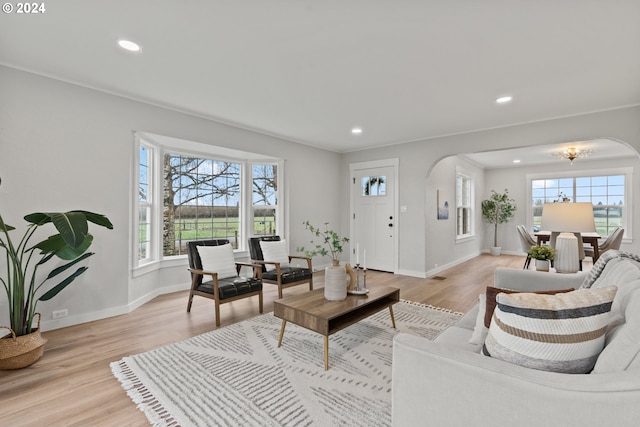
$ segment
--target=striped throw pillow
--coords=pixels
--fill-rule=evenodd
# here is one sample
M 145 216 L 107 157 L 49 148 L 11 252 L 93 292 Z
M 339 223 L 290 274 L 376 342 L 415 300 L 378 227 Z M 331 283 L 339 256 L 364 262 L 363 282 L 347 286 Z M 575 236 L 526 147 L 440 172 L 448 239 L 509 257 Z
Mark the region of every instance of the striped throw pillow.
M 587 373 L 591 371 L 604 345 L 610 309 L 618 287 L 613 286 L 599 289 L 581 289 L 571 292 L 553 295 L 527 293 L 511 294 L 501 293 L 497 295 L 497 303 L 483 350 L 483 354 L 528 368 L 565 373 Z

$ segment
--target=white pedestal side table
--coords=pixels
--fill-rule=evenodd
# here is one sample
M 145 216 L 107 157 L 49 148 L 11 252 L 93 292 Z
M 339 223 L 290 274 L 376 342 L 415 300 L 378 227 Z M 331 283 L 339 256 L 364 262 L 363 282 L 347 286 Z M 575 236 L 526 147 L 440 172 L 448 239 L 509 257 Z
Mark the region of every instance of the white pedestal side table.
M 575 273 L 579 271 L 578 238 L 572 233 L 565 233 L 563 232 L 558 235 L 556 242 L 556 254 L 554 262 L 554 267 L 558 273 Z

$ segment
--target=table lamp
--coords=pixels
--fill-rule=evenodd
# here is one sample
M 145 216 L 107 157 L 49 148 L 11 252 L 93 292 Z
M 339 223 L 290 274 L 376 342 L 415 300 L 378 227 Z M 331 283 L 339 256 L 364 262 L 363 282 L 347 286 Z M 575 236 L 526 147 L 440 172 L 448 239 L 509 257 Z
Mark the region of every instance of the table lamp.
M 543 207 L 541 223 L 541 229 L 543 230 L 560 233 L 556 241 L 556 255 L 554 263 L 557 272 L 564 273 L 576 273 L 579 269 L 578 242 L 577 238 L 573 233 L 595 232 L 595 224 L 593 210 L 593 205 L 588 202 L 583 203 L 545 203 Z

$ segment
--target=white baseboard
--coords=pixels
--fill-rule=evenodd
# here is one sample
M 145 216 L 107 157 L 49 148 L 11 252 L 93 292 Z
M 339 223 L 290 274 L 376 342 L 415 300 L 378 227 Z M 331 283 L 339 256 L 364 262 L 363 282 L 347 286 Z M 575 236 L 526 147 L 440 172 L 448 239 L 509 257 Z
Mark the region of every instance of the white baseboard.
M 129 313 L 160 295 L 181 291 L 189 289 L 190 283 L 181 283 L 157 289 L 131 302 L 127 305 L 109 308 L 104 310 L 76 315 L 71 315 L 63 318 L 51 320 L 41 321 L 41 331 L 48 331 L 76 325 Z
M 430 277 L 435 275 L 445 270 L 467 261 L 478 256 L 481 252 L 478 252 L 467 256 L 453 261 L 449 263 L 445 264 L 429 270 L 425 273 L 425 277 Z
M 421 271 L 399 269 L 397 273 L 397 274 L 407 276 L 421 278 L 425 278 L 427 277 L 425 272 Z

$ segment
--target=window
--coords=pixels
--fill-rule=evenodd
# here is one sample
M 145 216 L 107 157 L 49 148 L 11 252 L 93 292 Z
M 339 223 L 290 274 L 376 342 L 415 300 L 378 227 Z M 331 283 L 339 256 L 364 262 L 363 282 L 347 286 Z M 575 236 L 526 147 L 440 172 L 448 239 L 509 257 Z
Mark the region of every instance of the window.
M 186 254 L 186 243 L 193 240 L 223 238 L 229 240 L 236 250 L 246 250 L 248 238 L 254 235 L 272 235 L 285 228 L 282 216 L 279 210 L 279 174 L 282 170 L 283 162 L 255 154 L 141 133 L 137 135 L 139 160 L 136 173 L 137 207 L 135 214 L 135 233 L 138 237 L 134 247 L 135 266 Z
M 151 210 L 151 201 L 152 194 L 150 185 L 152 150 L 148 146 L 140 145 L 139 149 L 138 200 L 138 225 L 137 258 L 140 263 L 150 258 L 150 232 Z
M 572 202 L 588 202 L 593 203 L 596 232 L 602 236 L 607 236 L 617 227 L 623 227 L 627 229 L 626 220 L 630 215 L 630 203 L 628 199 L 630 195 L 628 188 L 631 182 L 630 171 L 622 170 L 616 173 L 604 174 L 587 173 L 583 175 L 579 175 L 563 177 L 548 177 L 538 179 L 530 178 L 532 216 L 531 221 L 534 230 L 540 230 L 542 210 L 544 203 L 567 201 Z
M 271 164 L 254 164 L 252 167 L 252 194 L 253 198 L 252 202 L 253 212 L 253 235 L 273 235 L 277 234 L 276 224 L 277 210 L 277 183 L 278 179 L 277 169 L 277 165 Z
M 370 197 L 381 196 L 386 196 L 386 176 L 368 176 L 366 177 L 362 177 L 362 181 L 361 185 L 362 193 L 361 191 L 362 196 Z
M 243 237 L 240 231 L 240 186 L 242 165 L 234 162 L 187 156 L 175 153 L 164 154 L 163 172 L 164 179 L 163 190 L 163 255 L 168 256 L 185 254 L 187 241 L 219 238 L 228 239 L 237 250 Z
M 471 192 L 471 178 L 462 174 L 458 173 L 456 177 L 456 237 L 458 238 L 467 237 L 472 235 L 472 226 L 471 215 L 472 211 Z

